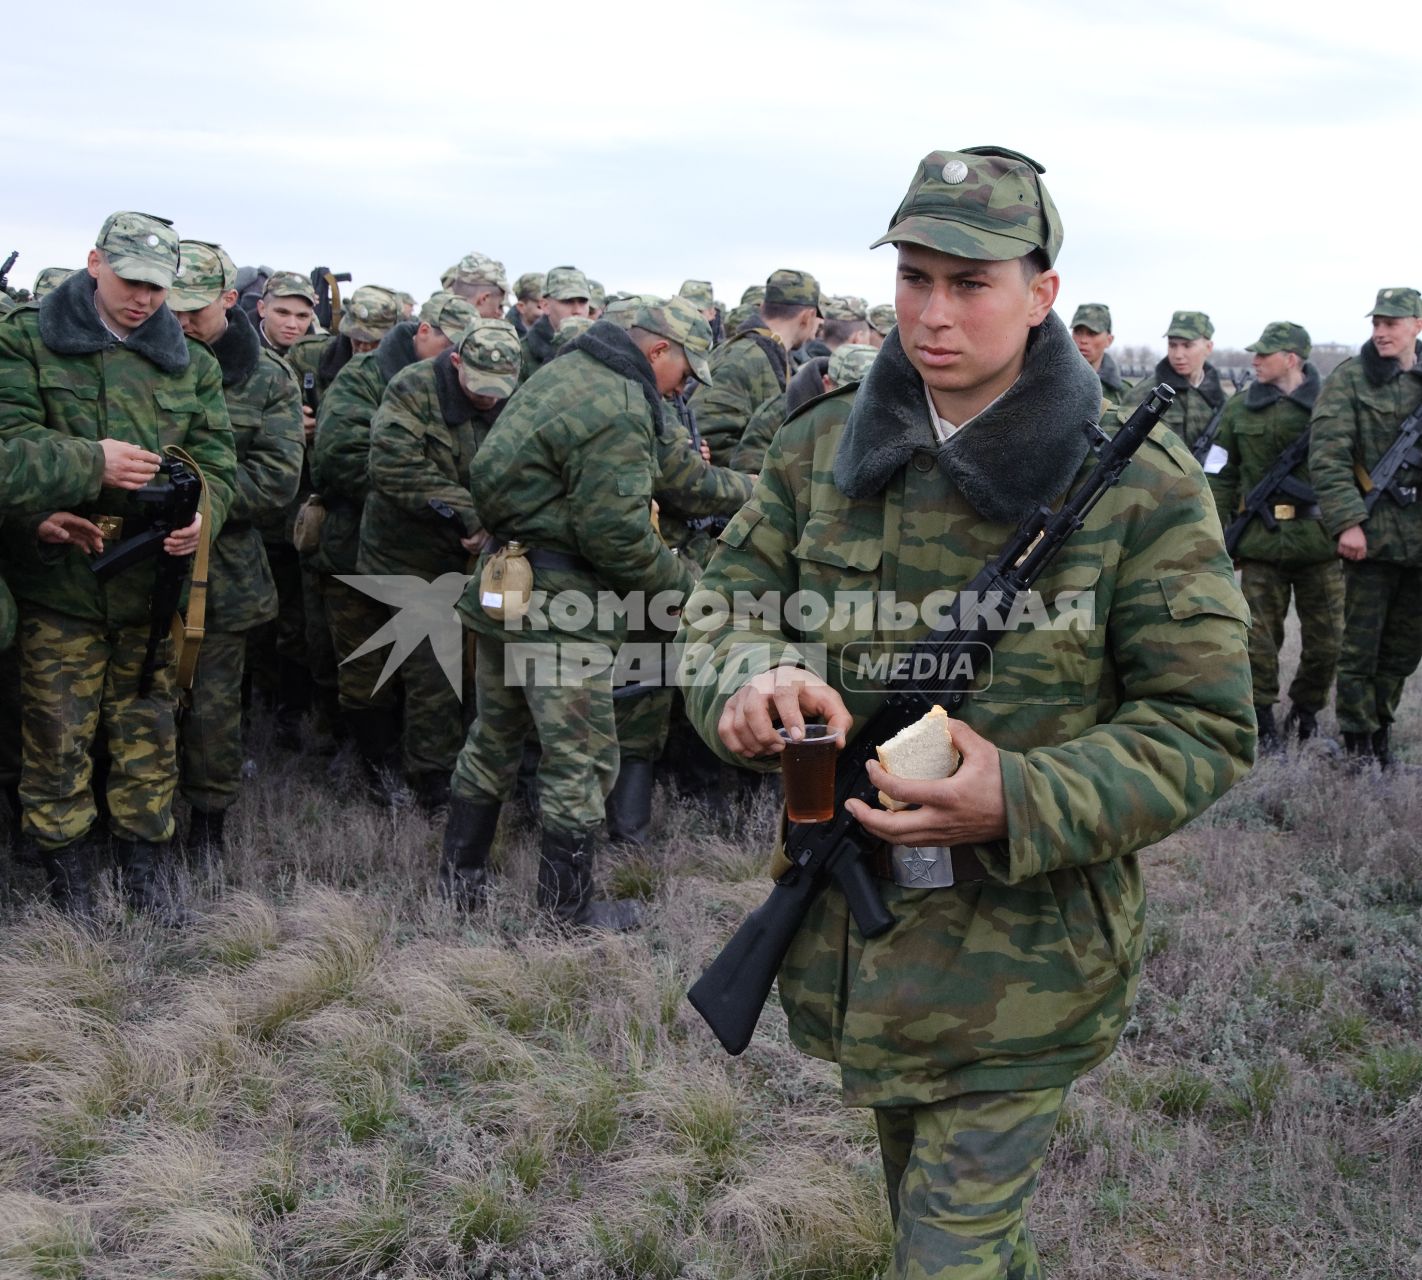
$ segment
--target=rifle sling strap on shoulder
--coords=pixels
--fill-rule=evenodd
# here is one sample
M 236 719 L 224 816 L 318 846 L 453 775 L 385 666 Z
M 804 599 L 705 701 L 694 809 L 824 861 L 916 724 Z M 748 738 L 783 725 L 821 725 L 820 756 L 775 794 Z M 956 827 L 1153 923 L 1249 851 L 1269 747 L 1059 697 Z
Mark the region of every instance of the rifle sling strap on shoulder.
M 198 544 L 193 563 L 186 620 L 178 610 L 172 615 L 171 632 L 175 647 L 178 687 L 182 690 L 191 690 L 195 679 L 197 663 L 204 635 L 212 520 L 208 486 L 201 470 L 190 456 L 178 446 L 166 446 L 164 453 L 185 463 L 198 477 L 201 487 L 199 510 L 202 518 Z

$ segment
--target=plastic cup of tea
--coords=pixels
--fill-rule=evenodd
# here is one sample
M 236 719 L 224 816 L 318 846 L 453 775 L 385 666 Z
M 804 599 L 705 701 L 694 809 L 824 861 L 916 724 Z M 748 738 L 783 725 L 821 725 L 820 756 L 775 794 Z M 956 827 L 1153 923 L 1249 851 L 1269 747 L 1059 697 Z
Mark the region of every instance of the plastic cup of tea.
M 783 787 L 788 820 L 799 823 L 817 823 L 833 819 L 835 810 L 835 764 L 843 739 L 843 731 L 821 724 L 806 724 L 801 739 L 795 741 L 784 727 L 777 730 L 786 746 L 780 757 Z

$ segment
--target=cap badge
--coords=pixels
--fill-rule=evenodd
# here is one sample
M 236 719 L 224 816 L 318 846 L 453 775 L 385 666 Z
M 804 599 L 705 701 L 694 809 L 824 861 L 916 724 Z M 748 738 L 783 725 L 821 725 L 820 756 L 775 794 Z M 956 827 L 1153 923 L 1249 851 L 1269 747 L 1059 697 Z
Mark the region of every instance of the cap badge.
M 952 185 L 956 185 L 964 181 L 968 175 L 968 167 L 963 161 L 955 159 L 948 162 L 942 168 L 942 178 L 945 183 Z
M 151 247 L 156 247 L 159 243 L 159 237 L 155 234 L 150 233 L 146 238 L 146 244 Z

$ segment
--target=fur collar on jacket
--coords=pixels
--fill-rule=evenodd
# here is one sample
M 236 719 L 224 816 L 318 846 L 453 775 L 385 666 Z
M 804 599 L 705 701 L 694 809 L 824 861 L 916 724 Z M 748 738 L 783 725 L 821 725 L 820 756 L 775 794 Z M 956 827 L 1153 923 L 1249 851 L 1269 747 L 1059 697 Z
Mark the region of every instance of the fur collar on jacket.
M 414 344 L 414 337 L 419 322 L 406 320 L 398 323 L 381 339 L 374 354 L 381 375 L 387 385 L 397 373 L 417 359 Z
M 38 323 L 41 340 L 48 349 L 60 355 L 91 354 L 121 345 L 143 356 L 165 373 L 174 374 L 186 369 L 191 359 L 185 335 L 175 315 L 164 304 L 121 342 L 100 321 L 95 299 L 96 282 L 84 269 L 74 272 L 40 302 L 38 308 Z
M 1321 378 L 1317 369 L 1312 363 L 1306 361 L 1303 366 L 1304 381 L 1285 397 L 1277 386 L 1256 381 L 1250 384 L 1245 393 L 1245 406 L 1251 410 L 1262 410 L 1285 398 L 1295 402 L 1301 407 L 1311 412 L 1321 388 Z
M 916 451 L 933 451 L 955 487 L 982 517 L 998 523 L 1018 523 L 1042 504 L 1053 502 L 1064 493 L 1087 455 L 1089 443 L 1085 427 L 1100 418 L 1100 381 L 1077 350 L 1060 318 L 1053 312 L 1029 336 L 1023 373 L 1000 398 L 939 446 L 931 424 L 923 381 L 904 352 L 897 330 L 892 331 L 859 388 L 836 454 L 833 471 L 836 485 L 845 495 L 856 499 L 877 494 Z
M 572 350 L 582 351 L 618 374 L 639 384 L 649 407 L 655 432 L 660 439 L 663 435 L 663 400 L 657 388 L 652 368 L 646 357 L 628 333 L 615 323 L 599 320 L 581 334 L 564 345 L 562 354 Z
M 1365 376 L 1373 386 L 1381 386 L 1399 376 L 1402 372 L 1397 358 L 1380 356 L 1371 338 L 1359 350 Z M 1414 365 L 1411 371 L 1418 376 L 1422 376 L 1422 342 L 1418 342 L 1416 348 L 1419 363 Z
M 255 328 L 240 307 L 234 307 L 226 312 L 227 327 L 210 347 L 221 369 L 223 387 L 229 387 L 245 381 L 254 371 L 261 356 L 261 343 Z

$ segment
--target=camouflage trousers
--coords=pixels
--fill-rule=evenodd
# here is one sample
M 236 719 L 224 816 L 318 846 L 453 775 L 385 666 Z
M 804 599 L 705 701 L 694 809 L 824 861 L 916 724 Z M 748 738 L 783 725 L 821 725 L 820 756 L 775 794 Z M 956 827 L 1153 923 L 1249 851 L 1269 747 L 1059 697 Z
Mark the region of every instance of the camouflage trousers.
M 254 684 L 269 701 L 276 702 L 278 658 L 285 658 L 306 668 L 315 687 L 336 689 L 336 665 L 321 598 L 318 575 L 303 566 L 300 554 L 289 544 L 266 543 L 265 548 L 278 593 L 278 618 L 248 631 L 247 669 L 251 672 Z
M 1038 1257 L 1024 1218 L 1067 1091 L 1064 1087 L 1044 1090 L 967 1094 L 932 1105 L 874 1109 L 894 1228 L 894 1258 L 885 1280 L 1040 1280 Z
M 386 648 L 378 648 L 357 658 L 349 656 L 389 621 L 389 610 L 385 605 L 330 575 L 320 575 L 320 590 L 330 641 L 335 655 L 339 705 L 343 710 L 394 709 L 399 703 L 398 684 L 392 679 L 377 688 L 387 655 Z
M 180 795 L 197 810 L 210 813 L 223 812 L 235 802 L 240 785 L 243 760 L 241 690 L 246 656 L 247 632 L 208 632 L 202 642 L 190 706 L 179 722 Z
M 23 690 L 21 800 L 24 832 L 47 850 L 85 836 L 98 816 L 91 788 L 93 743 L 102 724 L 112 759 L 106 791 L 112 833 L 121 839 L 157 842 L 168 840 L 173 832 L 172 803 L 177 783 L 172 641 L 165 637 L 159 649 L 160 662 L 150 694 L 142 698 L 137 690 L 148 627 L 105 628 L 47 610 L 29 607 L 21 614 L 20 661 Z
M 619 753 L 622 758 L 657 761 L 666 745 L 676 691 L 670 686 L 614 701 L 614 706 Z M 632 633 L 628 644 L 669 646 L 674 639 L 674 635 L 652 628 L 645 628 Z M 632 674 L 638 680 L 665 681 L 666 671 L 660 667 L 654 671 L 635 670 Z M 625 648 L 621 651 L 624 656 L 630 651 Z
M 1256 706 L 1274 706 L 1279 700 L 1278 652 L 1283 643 L 1291 594 L 1300 625 L 1301 647 L 1298 669 L 1288 691 L 1291 703 L 1299 710 L 1317 713 L 1328 703 L 1342 642 L 1344 587 L 1342 562 L 1336 559 L 1314 564 L 1282 564 L 1252 560 L 1242 562 L 1241 586 L 1252 616 L 1249 644 L 1249 658 L 1253 682 L 1253 701 Z
M 570 642 L 511 642 L 481 633 L 475 679 L 477 714 L 455 764 L 451 785 L 453 793 L 476 803 L 501 802 L 511 797 L 528 732 L 534 729 L 541 747 L 537 778 L 544 826 L 565 831 L 585 831 L 600 823 L 619 768 L 610 668 L 579 679 L 579 658 L 603 649 Z M 526 656 L 537 650 L 549 666 L 531 669 Z
M 19 782 L 21 763 L 20 739 L 21 711 L 21 684 L 18 645 L 13 646 L 0 652 L 0 787 L 12 787 Z
M 1422 660 L 1422 567 L 1367 560 L 1347 564 L 1345 612 L 1342 649 L 1338 665 L 1336 706 L 1340 732 L 1367 733 L 1392 723 L 1406 681 Z
M 463 663 L 453 674 L 462 686 L 457 692 L 437 659 L 427 636 L 405 659 L 399 670 L 404 694 L 404 709 L 402 735 L 402 766 L 407 777 L 429 773 L 449 774 L 465 740 L 464 705 L 461 695 L 464 680 Z M 393 618 L 398 611 L 391 610 L 389 616 Z

